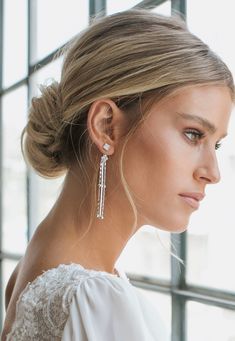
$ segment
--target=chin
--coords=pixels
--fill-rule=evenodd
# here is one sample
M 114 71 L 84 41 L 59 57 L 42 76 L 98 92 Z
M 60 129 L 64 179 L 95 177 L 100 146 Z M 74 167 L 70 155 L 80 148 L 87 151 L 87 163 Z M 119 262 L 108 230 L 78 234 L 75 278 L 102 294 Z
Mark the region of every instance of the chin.
M 189 220 L 185 221 L 177 222 L 168 222 L 164 224 L 155 225 L 160 229 L 171 233 L 182 233 L 186 231 L 189 223 Z
M 153 216 L 152 219 L 146 219 L 140 223 L 143 223 L 140 225 L 149 225 L 154 226 L 159 229 L 167 232 L 174 233 L 181 233 L 186 231 L 189 223 L 190 216 L 186 215 L 188 216 L 183 215 L 181 216 L 178 215 L 174 217 L 170 216 L 166 217 L 169 219 L 165 219 L 165 216 L 160 217 L 163 219 L 159 219 L 159 217 Z
M 185 232 L 187 230 L 187 226 L 182 227 L 176 226 L 178 227 L 171 227 L 167 226 L 169 227 L 157 227 L 160 229 L 168 232 L 177 234 Z
M 179 234 L 185 232 L 187 230 L 187 226 L 184 226 L 186 227 L 176 229 L 176 230 L 171 231 L 171 233 L 174 233 Z

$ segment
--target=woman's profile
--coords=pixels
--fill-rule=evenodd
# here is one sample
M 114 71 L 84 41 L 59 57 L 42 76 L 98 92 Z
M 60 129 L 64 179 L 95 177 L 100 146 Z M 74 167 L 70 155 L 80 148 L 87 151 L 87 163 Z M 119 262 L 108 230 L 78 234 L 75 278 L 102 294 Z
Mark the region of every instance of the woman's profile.
M 122 270 L 117 268 L 116 261 L 130 238 L 145 224 L 173 233 L 186 231 L 191 214 L 199 208 L 200 202 L 204 197 L 207 185 L 219 183 L 220 177 L 216 153 L 227 130 L 235 95 L 233 78 L 225 63 L 203 42 L 189 31 L 183 21 L 175 17 L 164 17 L 147 10 L 129 10 L 96 20 L 63 50 L 64 58 L 60 81 L 41 87 L 41 96 L 32 98 L 27 124 L 22 133 L 22 152 L 28 165 L 45 178 L 55 178 L 65 174 L 62 190 L 53 207 L 36 229 L 23 257 L 9 280 L 6 292 L 6 317 L 1 340 L 126 341 L 164 341 L 168 333 L 150 305 L 137 291 Z

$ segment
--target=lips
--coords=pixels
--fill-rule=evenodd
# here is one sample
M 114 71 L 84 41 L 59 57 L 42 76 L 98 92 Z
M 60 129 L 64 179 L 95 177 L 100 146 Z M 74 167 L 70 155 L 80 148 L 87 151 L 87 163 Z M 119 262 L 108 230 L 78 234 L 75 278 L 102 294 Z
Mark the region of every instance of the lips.
M 179 194 L 185 202 L 191 206 L 192 208 L 197 209 L 199 208 L 199 203 L 205 196 L 205 194 L 197 192 L 192 193 L 192 192 L 188 193 L 183 193 Z

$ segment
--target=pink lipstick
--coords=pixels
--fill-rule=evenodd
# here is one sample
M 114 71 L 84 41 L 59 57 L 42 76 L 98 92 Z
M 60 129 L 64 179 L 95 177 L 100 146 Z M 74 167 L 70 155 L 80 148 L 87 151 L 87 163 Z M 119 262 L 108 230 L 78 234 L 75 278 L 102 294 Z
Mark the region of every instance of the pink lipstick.
M 196 192 L 192 192 L 188 193 L 183 193 L 179 194 L 184 201 L 189 204 L 192 208 L 197 209 L 199 208 L 199 201 L 204 200 L 202 199 L 206 196 L 202 193 Z

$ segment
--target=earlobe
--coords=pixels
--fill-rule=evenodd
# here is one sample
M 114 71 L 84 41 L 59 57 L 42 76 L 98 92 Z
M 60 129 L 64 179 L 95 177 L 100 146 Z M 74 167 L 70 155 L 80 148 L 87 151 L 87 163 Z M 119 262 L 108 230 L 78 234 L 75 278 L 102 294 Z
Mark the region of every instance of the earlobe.
M 90 137 L 92 141 L 97 147 L 101 153 L 104 153 L 103 144 L 108 143 L 110 147 L 106 154 L 110 155 L 114 153 L 115 145 L 117 145 L 120 135 L 123 124 L 124 117 L 123 113 L 116 105 L 112 100 L 108 99 L 102 99 L 96 101 L 92 103 L 88 112 L 87 123 L 87 127 Z

